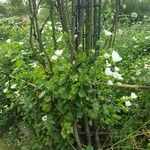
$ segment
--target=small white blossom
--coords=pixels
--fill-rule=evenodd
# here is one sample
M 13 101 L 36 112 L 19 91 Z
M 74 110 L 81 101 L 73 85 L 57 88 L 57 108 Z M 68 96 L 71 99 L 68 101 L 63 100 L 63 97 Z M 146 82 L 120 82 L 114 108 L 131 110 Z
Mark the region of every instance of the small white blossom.
M 62 41 L 62 37 L 59 37 L 57 40 L 58 43 Z
M 137 95 L 136 94 L 132 92 L 131 94 L 131 98 L 134 99 L 138 98 L 137 97 Z
M 93 49 L 90 50 L 92 51 L 90 52 L 95 53 L 95 50 Z
M 113 51 L 112 54 L 112 58 L 113 62 L 118 62 L 122 60 L 122 59 L 118 53 L 119 52 Z
M 127 96 L 123 96 L 122 99 L 128 99 L 128 97 Z
M 133 37 L 132 38 L 133 41 L 137 41 L 137 39 L 135 36 Z
M 128 108 L 129 107 L 133 104 L 129 101 L 126 101 L 125 104 Z
M 23 42 L 19 42 L 19 45 L 23 45 L 24 43 Z
M 52 30 L 52 26 L 49 26 L 49 30 Z
M 55 28 L 59 31 L 62 31 L 62 27 L 57 27 Z
M 112 73 L 111 68 L 106 68 L 105 71 L 105 75 L 112 75 Z
M 141 72 L 140 70 L 137 70 L 135 75 L 138 76 L 142 73 Z
M 6 42 L 6 43 L 10 43 L 11 41 L 11 39 L 7 39 Z
M 42 34 L 45 33 L 45 29 L 43 29 L 42 32 Z M 45 24 L 45 26 L 46 26 L 46 25 Z
M 14 93 L 16 97 L 19 97 L 20 95 L 19 91 L 15 91 Z
M 52 22 L 50 21 L 47 22 L 48 25 L 52 25 Z
M 146 40 L 150 39 L 150 36 L 146 36 L 145 38 Z
M 57 55 L 53 55 L 51 58 L 51 61 L 54 61 L 58 59 L 58 56 Z
M 82 48 L 84 46 L 81 44 L 79 44 L 78 48 Z
M 121 29 L 118 30 L 119 35 L 123 35 L 121 34 L 123 33 Z
M 61 56 L 63 52 L 62 48 L 61 50 L 56 50 L 54 53 L 56 54 L 54 55 Z
M 111 36 L 112 34 L 110 31 L 106 30 L 104 30 L 104 34 L 107 36 Z
M 109 85 L 113 85 L 113 82 L 110 80 L 108 80 L 107 84 Z
M 131 12 L 131 17 L 136 18 L 138 17 L 138 14 L 134 12 L 132 14 Z
M 122 84 L 121 82 L 117 82 L 118 87 L 119 85 L 123 85 Z
M 75 40 L 78 36 L 76 33 L 74 36 Z
M 117 67 L 114 68 L 115 71 L 119 71 L 120 69 Z
M 150 65 L 146 64 L 144 65 L 144 69 L 150 69 Z
M 31 67 L 35 68 L 37 66 L 37 62 L 33 62 L 32 64 L 31 62 Z
M 44 121 L 48 120 L 47 119 L 47 116 L 43 116 L 42 119 Z
M 126 4 L 122 4 L 122 6 L 125 10 L 126 6 L 127 8 Z
M 105 58 L 107 59 L 111 57 L 111 55 L 107 53 L 105 53 L 104 55 L 104 59 Z
M 106 65 L 107 67 L 111 67 L 111 64 L 107 61 L 106 60 Z
M 9 88 L 5 88 L 3 91 L 3 93 L 7 93 L 8 89 Z
M 5 82 L 5 86 L 6 86 L 10 83 L 9 82 L 10 81 Z
M 121 74 L 117 72 L 113 72 L 113 74 L 112 74 L 114 78 L 119 80 L 123 80 L 123 78 Z
M 17 84 L 12 84 L 14 85 L 10 85 L 12 86 L 9 88 L 14 89 L 17 87 Z

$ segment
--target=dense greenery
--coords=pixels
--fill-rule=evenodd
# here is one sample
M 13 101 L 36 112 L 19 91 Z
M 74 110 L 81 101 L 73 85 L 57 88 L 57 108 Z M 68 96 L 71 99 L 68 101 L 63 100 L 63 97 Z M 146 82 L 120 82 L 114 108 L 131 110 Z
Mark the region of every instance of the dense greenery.
M 101 37 L 97 43 L 100 47 L 98 53 L 91 49 L 87 52 L 81 50 L 83 45 L 80 44 L 76 53 L 72 56 L 68 40 L 69 36 L 63 32 L 63 28 L 60 22 L 58 22 L 59 18 L 58 13 L 54 19 L 55 27 L 51 19 L 44 23 L 41 39 L 44 51 L 40 52 L 39 43 L 36 37 L 31 40 L 31 20 L 27 17 L 23 16 L 23 20 L 18 14 L 12 12 L 1 19 L 0 26 L 0 115 L 0 137 L 7 143 L 19 150 L 70 150 L 75 149 L 90 150 L 135 149 L 150 149 L 150 145 L 149 141 L 150 135 L 150 122 L 149 118 L 150 100 L 150 86 L 150 34 L 149 19 L 148 15 L 142 22 L 135 20 L 136 16 L 135 12 L 127 11 L 131 16 L 126 18 L 123 22 L 119 21 L 115 28 L 110 33 L 111 27 L 111 18 L 114 14 L 110 12 L 114 5 L 106 5 L 104 17 L 110 16 L 103 23 L 103 27 L 101 33 Z M 40 26 L 42 26 L 42 22 L 47 16 L 47 9 L 42 10 L 39 16 Z M 14 4 L 7 3 L 6 6 L 2 5 L 5 9 L 9 9 L 9 4 L 14 10 Z M 21 12 L 26 11 L 22 14 L 27 15 L 26 10 L 26 5 Z M 58 45 L 56 50 L 55 45 L 54 36 Z M 43 7 L 49 2 L 43 1 Z M 127 8 L 132 5 L 127 4 Z M 112 34 L 116 36 L 112 39 Z M 131 18 L 133 19 L 131 24 Z

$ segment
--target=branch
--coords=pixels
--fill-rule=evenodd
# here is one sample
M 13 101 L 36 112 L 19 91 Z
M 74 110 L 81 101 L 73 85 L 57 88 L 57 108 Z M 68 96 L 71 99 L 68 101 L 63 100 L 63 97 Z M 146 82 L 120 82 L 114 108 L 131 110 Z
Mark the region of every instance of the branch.
M 17 80 L 19 80 L 27 84 L 27 85 L 36 89 L 40 89 L 38 86 L 33 83 L 32 83 L 20 78 L 18 78 L 12 75 L 10 75 L 11 78 Z
M 99 149 L 100 148 L 100 144 L 99 131 L 100 128 L 97 121 L 98 120 L 94 120 L 93 122 L 95 131 L 94 130 L 95 134 L 94 137 L 95 135 L 95 143 L 96 149 Z
M 118 85 L 120 84 L 118 84 L 113 85 L 116 87 L 128 88 L 137 89 L 150 89 L 150 86 L 142 85 L 137 85 L 123 84 Z
M 123 139 L 120 140 L 111 146 L 112 147 L 107 150 L 112 150 L 115 148 L 113 147 L 123 142 L 132 137 L 135 137 L 143 135 L 143 133 L 138 133 L 136 134 L 137 131 L 141 129 L 146 125 L 150 123 L 150 120 L 148 120 L 148 121 L 143 124 L 143 125 L 138 128 L 139 129 L 133 132 Z M 149 135 L 149 130 L 148 133 Z
M 50 17 L 50 14 L 49 14 L 42 25 L 40 29 L 39 28 L 40 34 L 42 32 L 45 25 L 48 21 Z
M 91 145 L 92 141 L 91 143 L 91 135 L 88 123 L 88 119 L 87 115 L 84 115 L 84 122 L 85 128 L 87 139 L 88 145 Z
M 74 135 L 75 139 L 79 149 L 80 150 L 82 149 L 81 141 L 80 140 L 78 131 L 77 127 L 77 123 L 75 122 L 73 123 Z

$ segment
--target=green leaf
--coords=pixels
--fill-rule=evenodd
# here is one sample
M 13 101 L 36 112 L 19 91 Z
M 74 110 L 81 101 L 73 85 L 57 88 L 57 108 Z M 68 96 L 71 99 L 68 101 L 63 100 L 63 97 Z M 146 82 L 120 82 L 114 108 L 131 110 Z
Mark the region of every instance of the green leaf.
M 79 97 L 84 98 L 82 97 L 86 97 L 86 93 L 81 87 L 78 93 Z
M 42 91 L 39 95 L 40 100 L 44 95 L 45 95 L 46 91 Z
M 49 103 L 45 103 L 44 105 L 43 103 L 42 109 L 43 111 L 48 112 L 50 111 L 51 107 Z
M 88 150 L 94 150 L 94 148 L 90 145 L 85 149 Z

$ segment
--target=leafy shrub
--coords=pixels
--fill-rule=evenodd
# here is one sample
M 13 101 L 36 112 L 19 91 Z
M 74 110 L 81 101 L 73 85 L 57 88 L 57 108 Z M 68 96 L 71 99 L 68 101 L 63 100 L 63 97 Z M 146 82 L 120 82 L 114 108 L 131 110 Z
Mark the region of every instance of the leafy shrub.
M 57 37 L 59 44 L 59 50 L 53 50 L 53 43 L 50 39 L 51 35 L 51 26 L 49 22 L 44 28 L 43 39 L 45 48 L 47 51 L 52 64 L 52 75 L 39 63 L 31 50 L 27 40 L 28 36 L 21 27 L 12 26 L 8 32 L 4 32 L 0 50 L 0 75 L 1 99 L 0 108 L 1 112 L 0 119 L 0 127 L 4 126 L 16 120 L 23 121 L 27 124 L 32 140 L 27 142 L 26 147 L 24 143 L 18 148 L 39 150 L 48 149 L 69 150 L 77 147 L 74 135 L 74 122 L 77 125 L 83 145 L 88 145 L 86 137 L 80 133 L 85 132 L 83 118 L 88 117 L 88 124 L 91 131 L 95 133 L 95 119 L 100 124 L 101 130 L 106 132 L 103 141 L 100 141 L 102 149 L 116 148 L 117 147 L 129 149 L 138 145 L 138 147 L 147 148 L 149 143 L 148 138 L 149 117 L 148 113 L 149 107 L 149 95 L 147 91 L 126 90 L 118 87 L 121 83 L 142 83 L 149 85 L 149 69 L 143 67 L 146 63 L 149 67 L 149 27 L 142 25 L 135 25 L 131 27 L 127 27 L 123 29 L 121 34 L 117 34 L 116 44 L 114 48 L 100 51 L 98 56 L 91 50 L 89 54 L 82 52 L 76 53 L 74 61 L 70 61 L 70 55 L 62 33 L 59 30 L 59 25 L 57 28 Z M 111 58 L 113 52 L 119 61 L 115 61 Z M 85 146 L 85 149 L 93 149 L 93 146 Z M 0 30 L 3 31 L 4 28 L 8 28 L 8 26 L 2 26 Z M 135 74 L 139 69 L 141 76 Z M 27 26 L 23 27 L 26 31 Z M 6 119 L 6 116 L 12 119 Z M 117 72 L 114 77 L 114 72 Z M 137 93 L 138 97 L 133 92 Z M 114 49 L 120 53 L 118 54 Z M 92 141 L 95 146 L 94 140 Z M 132 141 L 134 140 L 136 145 Z M 36 42 L 35 47 L 37 48 Z

